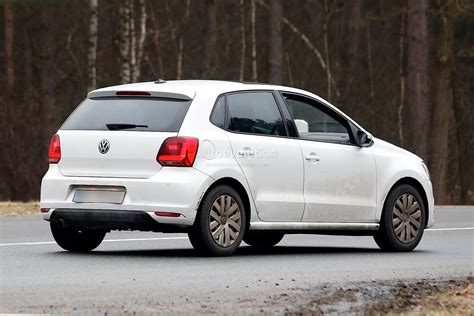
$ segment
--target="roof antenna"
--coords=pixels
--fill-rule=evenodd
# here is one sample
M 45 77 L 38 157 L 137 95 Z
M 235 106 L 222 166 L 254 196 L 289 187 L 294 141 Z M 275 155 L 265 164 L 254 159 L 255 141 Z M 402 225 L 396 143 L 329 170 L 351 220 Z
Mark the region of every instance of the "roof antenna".
M 150 68 L 153 73 L 155 79 L 156 77 L 157 79 L 154 83 L 156 84 L 165 83 L 166 81 L 162 79 L 159 78 L 156 73 L 154 68 L 148 59 L 146 59 L 146 61 Z

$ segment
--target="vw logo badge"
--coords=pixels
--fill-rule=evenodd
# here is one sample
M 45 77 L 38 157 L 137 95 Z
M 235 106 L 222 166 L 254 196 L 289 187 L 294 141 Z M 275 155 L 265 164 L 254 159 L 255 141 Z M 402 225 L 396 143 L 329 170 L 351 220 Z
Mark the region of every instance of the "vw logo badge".
M 104 139 L 99 142 L 98 149 L 101 154 L 105 154 L 109 151 L 110 147 L 110 144 L 108 140 Z

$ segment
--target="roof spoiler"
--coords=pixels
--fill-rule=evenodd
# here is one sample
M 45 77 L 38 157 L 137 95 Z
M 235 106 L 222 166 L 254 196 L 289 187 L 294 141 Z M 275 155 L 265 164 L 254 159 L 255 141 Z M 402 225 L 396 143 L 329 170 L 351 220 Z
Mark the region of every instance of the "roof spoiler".
M 121 97 L 148 97 L 163 98 L 184 100 L 188 101 L 194 98 L 184 94 L 173 92 L 142 91 L 128 90 L 111 90 L 103 91 L 98 90 L 89 92 L 87 97 L 91 99 L 91 98 L 114 97 L 118 96 Z

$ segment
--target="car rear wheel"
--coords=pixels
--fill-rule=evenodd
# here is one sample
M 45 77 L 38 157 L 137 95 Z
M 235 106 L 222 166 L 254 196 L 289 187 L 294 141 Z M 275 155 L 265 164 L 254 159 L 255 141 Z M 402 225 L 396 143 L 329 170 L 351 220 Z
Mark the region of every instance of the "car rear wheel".
M 210 190 L 204 198 L 198 211 L 194 225 L 188 235 L 194 248 L 202 254 L 214 256 L 226 256 L 231 255 L 236 251 L 240 244 L 244 235 L 246 226 L 246 216 L 243 202 L 236 190 L 229 186 L 225 185 L 218 185 Z
M 267 231 L 249 231 L 243 239 L 244 242 L 253 247 L 260 248 L 271 248 L 277 244 L 283 239 L 284 235 L 283 233 Z
M 69 251 L 74 252 L 88 252 L 98 247 L 104 239 L 106 232 L 102 231 L 92 230 L 82 230 L 71 228 L 63 228 L 56 224 L 51 223 L 50 225 L 53 237 L 58 245 L 62 248 Z
M 425 228 L 425 207 L 419 192 L 414 187 L 404 184 L 395 188 L 388 196 L 385 203 L 380 224 L 380 228 L 374 236 L 375 241 L 382 250 L 389 251 L 395 251 L 402 252 L 411 251 L 417 246 L 421 239 Z

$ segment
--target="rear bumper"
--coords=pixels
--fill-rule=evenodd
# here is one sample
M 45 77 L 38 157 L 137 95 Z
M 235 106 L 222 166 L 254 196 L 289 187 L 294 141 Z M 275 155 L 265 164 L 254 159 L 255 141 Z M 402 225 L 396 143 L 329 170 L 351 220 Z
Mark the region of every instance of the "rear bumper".
M 211 177 L 193 168 L 162 168 L 158 174 L 150 178 L 145 179 L 127 178 L 72 177 L 67 177 L 61 174 L 57 165 L 51 165 L 42 181 L 40 202 L 41 208 L 51 208 L 49 212 L 42 215 L 47 221 L 56 210 L 121 211 L 140 211 L 155 221 L 164 224 L 187 226 L 192 225 L 202 196 L 213 181 Z M 126 193 L 122 204 L 98 203 L 80 203 L 72 202 L 77 186 L 92 186 L 120 186 L 126 188 Z M 157 217 L 153 211 L 180 213 L 181 217 Z
M 55 209 L 52 213 L 49 220 L 51 223 L 59 226 L 93 230 L 103 230 L 107 231 L 114 230 L 134 230 L 160 232 L 186 232 L 189 226 L 175 225 L 165 224 L 159 223 L 151 217 L 148 213 L 140 211 L 106 210 L 92 210 L 70 209 Z

